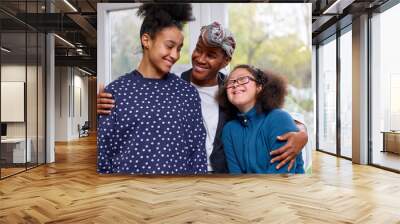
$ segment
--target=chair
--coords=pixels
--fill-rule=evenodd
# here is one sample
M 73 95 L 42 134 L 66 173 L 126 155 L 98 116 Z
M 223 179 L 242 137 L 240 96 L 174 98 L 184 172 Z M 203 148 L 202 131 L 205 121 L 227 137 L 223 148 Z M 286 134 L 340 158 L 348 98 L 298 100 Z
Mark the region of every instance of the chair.
M 78 126 L 79 138 L 83 137 L 87 137 L 89 134 L 90 124 L 89 126 L 89 121 L 85 121 L 85 123 L 80 127 L 79 123 Z

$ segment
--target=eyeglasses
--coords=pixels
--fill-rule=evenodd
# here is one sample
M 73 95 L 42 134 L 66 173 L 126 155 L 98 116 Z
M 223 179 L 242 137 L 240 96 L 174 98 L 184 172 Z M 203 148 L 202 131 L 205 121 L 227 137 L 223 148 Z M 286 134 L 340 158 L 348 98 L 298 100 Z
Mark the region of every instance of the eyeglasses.
M 230 79 L 226 81 L 226 87 L 227 89 L 232 88 L 235 86 L 235 83 L 239 84 L 237 85 L 242 85 L 247 84 L 250 80 L 256 82 L 258 82 L 253 77 L 249 76 L 243 76 L 241 77 L 240 77 L 236 79 Z

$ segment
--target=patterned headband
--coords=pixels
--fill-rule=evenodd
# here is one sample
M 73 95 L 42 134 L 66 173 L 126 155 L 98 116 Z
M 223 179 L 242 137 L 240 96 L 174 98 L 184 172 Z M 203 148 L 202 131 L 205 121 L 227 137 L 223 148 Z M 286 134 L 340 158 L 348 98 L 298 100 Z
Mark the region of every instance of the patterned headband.
M 235 40 L 231 32 L 228 30 L 222 27 L 222 25 L 217 22 L 213 22 L 213 23 L 207 26 L 204 26 L 201 28 L 200 35 L 203 41 L 208 45 L 215 47 L 219 47 L 223 49 L 226 54 L 230 57 L 233 55 L 236 44 Z

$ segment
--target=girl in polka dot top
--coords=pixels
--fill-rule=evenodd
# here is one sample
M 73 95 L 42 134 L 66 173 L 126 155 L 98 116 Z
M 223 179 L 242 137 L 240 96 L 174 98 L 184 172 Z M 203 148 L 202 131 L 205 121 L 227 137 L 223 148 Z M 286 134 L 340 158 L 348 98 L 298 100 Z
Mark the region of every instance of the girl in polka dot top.
M 175 75 L 169 72 L 172 66 L 179 58 L 183 42 L 182 28 L 184 22 L 192 20 L 192 13 L 190 4 L 143 4 L 138 11 L 138 15 L 144 17 L 140 32 L 141 42 L 143 50 L 143 57 L 137 69 L 110 83 L 105 90 L 113 95 L 115 100 L 115 106 L 109 116 L 99 115 L 98 140 L 98 173 L 147 174 L 198 174 L 207 172 L 207 161 L 205 147 L 205 130 L 202 120 L 200 98 L 195 88 Z

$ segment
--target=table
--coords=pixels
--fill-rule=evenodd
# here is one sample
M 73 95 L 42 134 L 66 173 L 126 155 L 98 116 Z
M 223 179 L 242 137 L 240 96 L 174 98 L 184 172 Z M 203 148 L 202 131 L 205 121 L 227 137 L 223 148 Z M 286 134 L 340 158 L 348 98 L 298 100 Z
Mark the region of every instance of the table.
M 22 163 L 31 162 L 31 140 L 29 137 L 25 142 L 25 138 L 7 138 L 5 139 L 1 139 L 1 157 L 6 160 L 6 163 Z M 28 143 L 25 152 L 25 146 L 26 142 Z
M 390 152 L 398 154 L 400 154 L 400 131 L 384 131 L 380 132 L 383 133 L 383 151 L 381 152 Z

